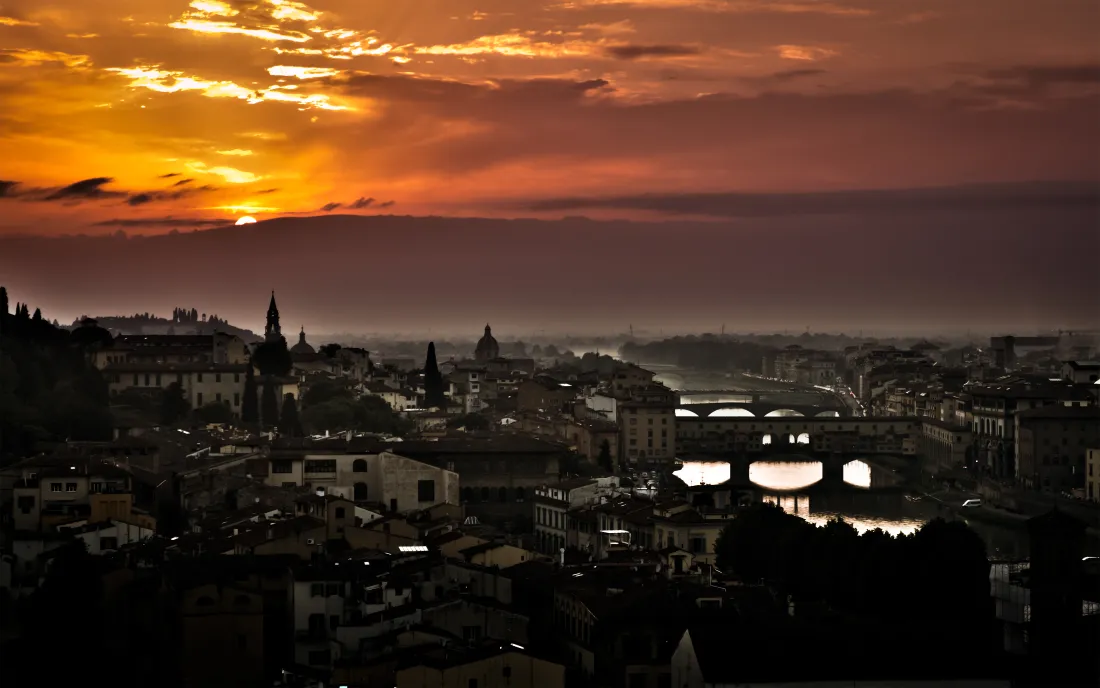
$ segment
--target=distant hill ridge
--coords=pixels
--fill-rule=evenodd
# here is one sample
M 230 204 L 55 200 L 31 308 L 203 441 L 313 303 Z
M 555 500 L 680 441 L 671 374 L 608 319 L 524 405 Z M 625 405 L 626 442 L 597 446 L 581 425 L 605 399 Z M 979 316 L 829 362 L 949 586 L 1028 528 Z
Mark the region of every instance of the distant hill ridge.
M 260 341 L 260 337 L 252 331 L 234 326 L 216 315 L 199 314 L 195 309 L 176 308 L 171 318 L 162 317 L 148 313 L 142 313 L 126 316 L 98 316 L 94 317 L 100 327 L 107 329 L 113 334 L 140 335 L 165 335 L 169 334 L 184 335 L 207 335 L 216 332 L 222 332 L 237 336 L 249 343 Z M 85 315 L 73 322 L 73 327 L 79 325 Z

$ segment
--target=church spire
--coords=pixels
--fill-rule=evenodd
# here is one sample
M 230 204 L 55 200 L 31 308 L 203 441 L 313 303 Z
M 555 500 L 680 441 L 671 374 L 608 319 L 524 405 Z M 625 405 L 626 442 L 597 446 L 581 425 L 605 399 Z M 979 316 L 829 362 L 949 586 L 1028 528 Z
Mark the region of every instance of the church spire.
M 305 344 L 306 342 L 306 335 L 304 331 L 304 324 L 301 328 L 299 339 L 299 343 Z
M 271 297 L 267 314 L 267 319 L 265 329 L 265 340 L 270 341 L 281 339 L 281 329 L 279 321 L 279 312 L 276 303 L 274 290 L 272 290 Z

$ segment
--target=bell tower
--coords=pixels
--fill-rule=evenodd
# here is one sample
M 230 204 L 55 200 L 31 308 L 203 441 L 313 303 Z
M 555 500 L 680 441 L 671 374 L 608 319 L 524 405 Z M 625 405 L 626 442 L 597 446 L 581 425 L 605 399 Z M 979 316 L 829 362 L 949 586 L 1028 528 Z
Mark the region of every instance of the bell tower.
M 279 312 L 276 303 L 274 291 L 272 291 L 266 318 L 265 335 L 265 341 L 276 341 L 282 338 L 281 329 L 279 319 Z

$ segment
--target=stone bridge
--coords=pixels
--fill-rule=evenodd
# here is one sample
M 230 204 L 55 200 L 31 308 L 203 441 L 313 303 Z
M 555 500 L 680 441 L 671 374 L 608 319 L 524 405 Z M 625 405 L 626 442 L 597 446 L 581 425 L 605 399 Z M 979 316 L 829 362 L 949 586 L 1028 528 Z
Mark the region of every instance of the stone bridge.
M 730 401 L 728 402 L 681 403 L 676 409 L 676 416 L 686 418 L 729 417 L 850 417 L 850 409 L 842 404 L 832 405 L 812 404 L 814 405 L 784 403 L 780 401 Z
M 750 485 L 750 466 L 754 463 L 767 461 L 786 462 L 818 462 L 823 465 L 821 481 L 814 483 L 814 487 L 837 488 L 845 487 L 844 476 L 844 466 L 856 459 L 852 456 L 835 453 L 819 456 L 814 456 L 802 454 L 783 454 L 776 453 L 764 455 L 736 455 L 728 459 L 730 466 L 730 482 L 737 485 Z

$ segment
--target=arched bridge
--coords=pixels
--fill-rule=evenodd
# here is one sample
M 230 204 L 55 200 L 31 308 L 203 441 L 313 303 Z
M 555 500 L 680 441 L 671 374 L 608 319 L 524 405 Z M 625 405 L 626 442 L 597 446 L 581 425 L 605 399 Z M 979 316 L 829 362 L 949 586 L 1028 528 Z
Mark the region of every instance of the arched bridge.
M 781 417 L 785 416 L 816 417 L 846 417 L 850 415 L 850 409 L 841 405 L 820 405 L 793 404 L 778 402 L 732 402 L 721 402 L 680 404 L 675 411 L 677 417 L 689 418 L 758 417 Z

